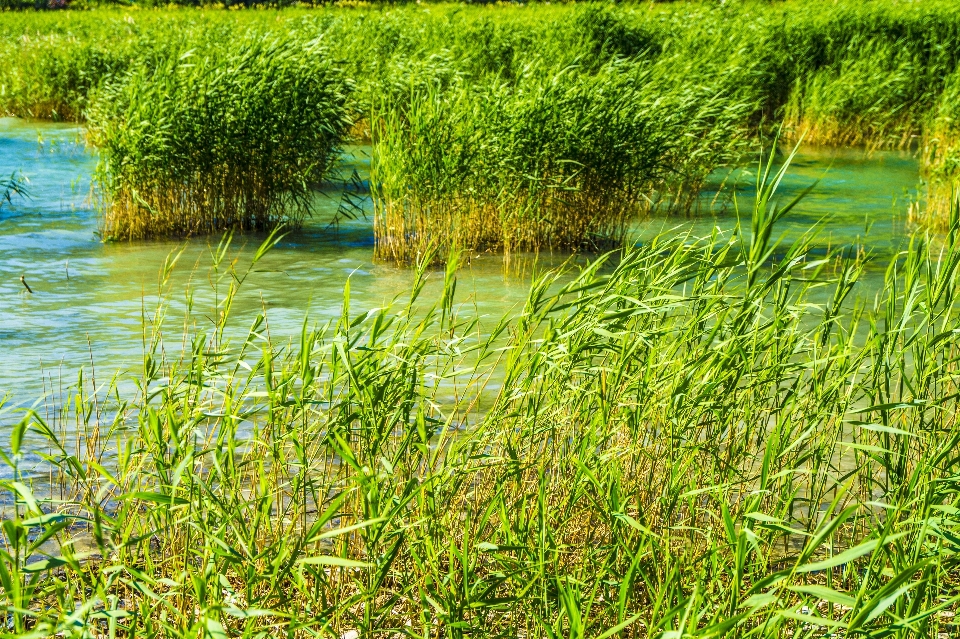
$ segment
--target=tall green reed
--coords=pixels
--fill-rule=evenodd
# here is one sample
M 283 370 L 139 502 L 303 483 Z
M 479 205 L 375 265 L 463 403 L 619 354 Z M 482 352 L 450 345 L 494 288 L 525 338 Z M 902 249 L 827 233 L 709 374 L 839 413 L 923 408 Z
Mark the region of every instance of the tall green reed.
M 191 50 L 226 51 L 242 33 L 306 44 L 322 36 L 343 75 L 355 84 L 344 100 L 355 138 L 368 139 L 384 117 L 401 128 L 393 136 L 404 138 L 402 114 L 427 109 L 426 101 L 455 105 L 472 99 L 497 101 L 506 93 L 519 106 L 575 67 L 584 78 L 584 93 L 615 64 L 632 76 L 654 66 L 661 80 L 657 89 L 665 102 L 685 100 L 690 84 L 716 87 L 724 106 L 739 112 L 738 121 L 713 126 L 732 148 L 744 133 L 764 135 L 772 124 L 787 120 L 789 132 L 817 143 L 919 148 L 930 183 L 926 220 L 942 227 L 949 223 L 949 191 L 956 181 L 941 159 L 954 140 L 942 115 L 951 109 L 960 30 L 954 3 L 938 1 L 919 3 L 816 2 L 791 5 L 745 2 L 721 4 L 675 3 L 629 7 L 604 5 L 501 7 L 402 7 L 240 12 L 144 11 L 6 15 L 0 26 L 0 105 L 11 114 L 83 120 L 95 95 L 112 95 L 125 73 L 140 77 L 144 92 L 165 90 L 163 81 L 179 56 Z M 502 142 L 489 114 L 476 114 L 470 127 Z M 144 106 L 144 113 L 157 127 L 163 114 Z M 411 172 L 411 191 L 425 190 L 416 173 Z M 689 166 L 677 159 L 669 170 L 682 173 Z M 706 109 L 718 93 L 698 96 Z M 618 106 L 610 105 L 609 119 L 622 118 Z M 590 117 L 592 107 L 583 103 L 579 116 Z M 210 54 L 217 64 L 228 65 L 227 57 Z M 602 236 L 609 233 L 602 222 L 594 232 Z M 495 198 L 482 196 L 486 208 Z
M 622 241 L 632 219 L 665 193 L 676 195 L 669 204 L 680 210 L 713 168 L 738 156 L 743 138 L 739 125 L 750 104 L 727 101 L 723 82 L 676 82 L 660 68 L 615 61 L 592 75 L 574 67 L 555 73 L 531 73 L 513 85 L 497 81 L 479 88 L 469 86 L 445 91 L 412 89 L 409 103 L 387 104 L 373 116 L 374 161 L 372 175 L 378 257 L 411 264 L 434 248 L 440 257 L 452 250 L 515 252 L 545 249 L 594 249 Z
M 219 46 L 188 51 L 155 67 L 137 66 L 117 81 L 103 86 L 88 112 L 91 138 L 102 150 L 97 183 L 106 207 L 101 232 L 108 238 L 135 239 L 153 236 L 202 234 L 226 229 L 267 230 L 283 224 L 295 228 L 310 211 L 311 186 L 321 181 L 332 165 L 349 122 L 345 108 L 347 82 L 329 57 L 324 42 L 249 35 L 224 52 Z
M 247 264 L 232 260 L 229 237 L 212 250 L 211 292 L 187 295 L 191 329 L 181 338 L 168 330 L 175 255 L 160 274 L 158 312 L 145 318 L 145 363 L 134 390 L 81 378 L 69 402 L 14 418 L 5 452 L 7 500 L 0 565 L 7 633 L 19 636 L 326 636 L 396 634 L 408 636 L 695 637 L 931 636 L 945 627 L 960 598 L 956 585 L 956 406 L 958 226 L 941 246 L 917 235 L 911 250 L 888 266 L 875 296 L 859 295 L 857 282 L 872 266 L 855 256 L 814 256 L 809 238 L 787 246 L 777 241 L 776 226 L 796 203 L 777 204 L 776 189 L 785 169 L 766 164 L 759 171 L 757 201 L 743 227 L 730 235 L 666 235 L 589 263 L 539 275 L 520 314 L 488 326 L 456 302 L 457 255 L 449 256 L 441 279 L 422 257 L 408 299 L 370 312 L 352 309 L 348 285 L 340 317 L 283 340 L 270 340 L 268 316 L 230 319 L 250 273 L 269 257 L 274 234 Z

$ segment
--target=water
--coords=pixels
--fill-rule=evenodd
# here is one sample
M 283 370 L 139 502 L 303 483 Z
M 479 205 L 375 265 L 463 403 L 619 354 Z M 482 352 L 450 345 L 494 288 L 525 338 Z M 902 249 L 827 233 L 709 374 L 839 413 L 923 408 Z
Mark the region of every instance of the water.
M 173 241 L 102 243 L 97 236 L 97 214 L 90 200 L 90 181 L 97 158 L 82 146 L 78 128 L 0 118 L 0 176 L 20 170 L 29 180 L 30 200 L 16 199 L 0 211 L 0 395 L 11 394 L 13 404 L 29 404 L 44 393 L 41 371 L 46 372 L 47 390 L 74 382 L 80 366 L 95 371 L 100 383 L 118 370 L 135 371 L 142 365 L 143 312 L 155 309 L 159 273 L 168 256 L 183 248 L 172 287 L 183 291 L 189 281 L 195 292 L 196 309 L 212 308 L 209 268 L 219 238 Z M 284 238 L 250 274 L 233 308 L 237 326 L 247 326 L 255 314 L 265 307 L 272 336 L 299 333 L 305 316 L 317 326 L 341 314 L 344 284 L 351 279 L 350 309 L 354 314 L 385 305 L 411 288 L 411 270 L 373 262 L 373 230 L 369 220 L 347 221 L 334 228 L 328 224 L 340 204 L 339 193 L 329 193 L 319 198 L 317 215 L 301 232 Z M 500 258 L 485 256 L 471 259 L 460 275 L 457 294 L 481 313 L 500 317 L 525 299 L 528 279 L 504 271 Z M 242 271 L 263 237 L 235 238 L 232 252 Z M 182 317 L 185 296 L 175 293 L 170 318 Z M 359 149 L 352 167 L 363 173 L 370 162 Z M 29 295 L 19 281 L 22 275 L 35 293 Z M 425 297 L 436 296 L 437 285 L 426 289 Z M 175 342 L 182 332 L 182 325 L 170 334 Z
M 785 205 L 806 188 L 813 185 L 813 189 L 789 215 L 780 228 L 787 243 L 798 239 L 815 227 L 820 227 L 814 244 L 825 249 L 843 246 L 864 248 L 879 261 L 887 260 L 905 247 L 909 231 L 906 214 L 909 203 L 916 199 L 919 180 L 919 165 L 916 158 L 905 152 L 866 152 L 859 149 L 806 146 L 792 162 L 785 179 L 775 198 L 780 205 Z M 718 172 L 701 197 L 702 206 L 714 213 L 683 221 L 682 225 L 702 235 L 708 234 L 714 226 L 728 229 L 737 221 L 737 204 L 744 225 L 748 225 L 756 190 L 756 166 L 732 172 Z M 647 235 L 677 226 L 676 218 L 646 220 L 641 231 Z M 737 203 L 728 195 L 733 185 L 737 187 Z
M 31 200 L 18 199 L 0 210 L 0 395 L 10 394 L 12 404 L 28 405 L 53 388 L 73 382 L 80 367 L 96 373 L 101 382 L 117 371 L 135 371 L 142 362 L 143 312 L 152 310 L 157 300 L 159 270 L 171 252 L 184 249 L 172 285 L 174 291 L 194 288 L 196 308 L 213 308 L 208 269 L 217 239 L 103 244 L 97 237 L 97 215 L 90 201 L 90 182 L 97 158 L 83 146 L 77 127 L 0 118 L 0 176 L 20 170 L 30 181 Z M 241 327 L 259 310 L 266 309 L 272 337 L 298 333 L 306 314 L 316 325 L 340 315 L 345 281 L 351 279 L 350 302 L 353 314 L 384 305 L 408 291 L 412 278 L 410 270 L 372 262 L 373 231 L 369 220 L 346 221 L 337 229 L 328 224 L 340 204 L 340 194 L 333 189 L 319 199 L 317 216 L 299 233 L 286 237 L 252 272 L 233 310 Z M 881 260 L 904 247 L 906 233 L 905 210 L 918 182 L 918 164 L 910 155 L 807 148 L 795 161 L 782 190 L 784 199 L 819 178 L 819 185 L 784 226 L 789 241 L 821 222 L 820 245 L 827 246 L 868 244 Z M 472 258 L 460 275 L 457 294 L 481 314 L 494 318 L 514 311 L 525 297 L 530 276 L 507 269 L 496 255 Z M 718 199 L 713 213 L 696 218 L 663 218 L 646 221 L 637 229 L 641 237 L 678 225 L 706 235 L 714 226 L 729 230 L 737 221 L 731 204 Z M 231 254 L 244 266 L 262 237 L 238 238 Z M 344 171 L 364 174 L 370 163 L 362 149 L 355 149 Z M 176 295 L 169 315 L 174 318 L 184 305 L 184 295 Z M 746 188 L 739 200 L 746 215 L 752 196 Z M 29 295 L 19 281 L 22 275 L 35 292 Z M 436 295 L 436 285 L 426 295 Z

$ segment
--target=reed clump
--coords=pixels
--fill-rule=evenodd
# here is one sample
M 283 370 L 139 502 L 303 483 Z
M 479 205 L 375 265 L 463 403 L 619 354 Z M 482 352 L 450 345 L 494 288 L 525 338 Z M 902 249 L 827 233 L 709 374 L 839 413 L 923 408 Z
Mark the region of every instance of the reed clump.
M 596 249 L 619 243 L 636 215 L 651 206 L 658 190 L 691 193 L 716 165 L 734 158 L 744 137 L 738 126 L 751 105 L 728 101 L 720 85 L 678 84 L 658 67 L 615 61 L 594 75 L 572 67 L 556 73 L 533 73 L 514 84 L 494 82 L 484 87 L 462 86 L 448 91 L 415 91 L 408 103 L 388 105 L 375 118 L 372 176 L 376 208 L 375 225 L 378 257 L 411 264 L 427 253 L 445 255 L 451 250 L 516 251 Z
M 3 113 L 20 117 L 73 121 L 83 121 L 92 96 L 105 82 L 122 74 L 136 64 L 155 65 L 159 60 L 184 51 L 183 43 L 195 38 L 200 31 L 207 31 L 212 26 L 187 15 L 176 21 L 138 14 L 137 19 L 103 10 L 94 17 L 84 12 L 5 14 L 0 26 L 0 107 Z
M 106 204 L 101 233 L 106 238 L 128 239 L 202 234 L 228 229 L 263 230 L 285 225 L 296 228 L 310 211 L 311 186 L 321 180 L 332 165 L 350 121 L 346 109 L 348 82 L 330 59 L 323 42 L 251 35 L 227 48 L 216 46 L 190 51 L 153 66 L 138 66 L 98 92 L 88 114 L 91 140 L 102 150 L 97 185 Z
M 67 36 L 48 35 L 21 38 L 16 44 L 6 42 L 6 46 L 16 46 L 19 65 L 11 65 L 0 71 L 0 81 L 3 85 L 4 111 L 17 116 L 63 121 L 80 120 L 92 90 L 106 77 L 120 68 L 125 68 L 124 53 L 118 47 L 112 48 L 103 43 L 87 41 L 82 43 Z

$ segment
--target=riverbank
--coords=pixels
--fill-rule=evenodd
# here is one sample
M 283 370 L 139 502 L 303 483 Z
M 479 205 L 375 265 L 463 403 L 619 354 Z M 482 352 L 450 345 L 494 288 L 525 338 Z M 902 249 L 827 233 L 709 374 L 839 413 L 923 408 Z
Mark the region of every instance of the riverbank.
M 76 394 L 54 414 L 24 413 L 4 451 L 14 480 L 3 483 L 18 511 L 3 524 L 8 627 L 17 635 L 94 632 L 115 636 L 370 636 L 374 634 L 623 637 L 704 636 L 749 637 L 817 636 L 825 630 L 926 637 L 949 629 L 957 605 L 954 503 L 957 445 L 955 308 L 959 246 L 933 247 L 916 238 L 901 268 L 890 268 L 877 295 L 849 305 L 864 265 L 855 257 L 813 260 L 805 243 L 775 246 L 777 215 L 764 188 L 747 233 L 699 239 L 678 232 L 581 268 L 545 274 L 532 286 L 524 309 L 490 330 L 478 330 L 476 314 L 456 303 L 457 264 L 449 264 L 438 298 L 417 296 L 374 311 L 355 312 L 345 303 L 339 318 L 288 341 L 271 339 L 266 316 L 239 337 L 229 338 L 230 313 L 212 315 L 197 307 L 182 336 L 147 322 L 144 367 L 132 394 L 110 384 Z M 210 283 L 243 282 L 260 262 L 237 269 L 221 261 Z M 38 436 L 49 453 L 37 467 L 20 443 Z M 94 554 L 75 553 L 67 541 L 83 530 Z M 57 538 L 63 555 L 41 559 L 37 550 Z M 237 289 L 229 287 L 217 308 L 229 309 Z M 166 343 L 191 345 L 174 357 Z M 79 424 L 75 437 L 62 438 L 69 424 Z M 38 489 L 53 485 L 52 500 Z

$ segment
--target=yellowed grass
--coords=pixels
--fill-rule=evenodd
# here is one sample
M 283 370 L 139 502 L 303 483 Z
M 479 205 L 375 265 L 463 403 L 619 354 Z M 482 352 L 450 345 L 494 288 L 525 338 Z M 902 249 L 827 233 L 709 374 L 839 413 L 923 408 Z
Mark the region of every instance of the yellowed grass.
M 308 212 L 306 204 L 276 193 L 267 185 L 253 176 L 236 180 L 223 173 L 204 176 L 189 184 L 160 185 L 138 190 L 129 187 L 121 189 L 110 199 L 102 203 L 101 235 L 106 239 L 134 240 L 158 237 L 186 237 L 214 233 L 230 229 L 245 231 L 265 231 L 281 225 L 297 228 Z
M 480 203 L 465 197 L 451 198 L 441 201 L 424 201 L 410 196 L 404 200 L 386 199 L 379 203 L 374 222 L 377 258 L 400 263 L 414 263 L 422 256 L 431 253 L 445 257 L 450 251 L 501 252 L 507 255 L 517 252 L 552 250 L 572 251 L 604 249 L 623 241 L 630 221 L 639 213 L 640 207 L 624 194 L 597 190 L 558 192 L 542 197 L 521 193 L 502 203 Z

